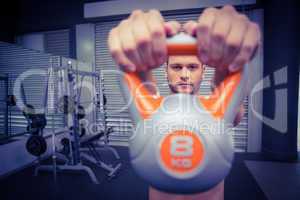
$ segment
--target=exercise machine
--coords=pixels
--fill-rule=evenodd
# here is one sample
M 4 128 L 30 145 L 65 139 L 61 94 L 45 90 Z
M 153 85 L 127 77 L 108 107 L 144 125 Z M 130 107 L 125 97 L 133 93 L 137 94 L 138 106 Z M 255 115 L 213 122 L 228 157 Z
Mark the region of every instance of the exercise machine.
M 105 129 L 94 135 L 88 136 L 85 132 L 85 128 L 81 127 L 80 121 L 85 117 L 85 111 L 84 107 L 80 105 L 82 82 L 86 76 L 95 78 L 100 83 L 100 77 L 98 73 L 81 71 L 73 68 L 71 62 L 66 66 L 58 67 L 51 66 L 50 71 L 52 73 L 57 73 L 59 76 L 60 84 L 60 98 L 59 105 L 54 106 L 64 113 L 65 118 L 65 122 L 67 125 L 67 129 L 63 131 L 69 136 L 62 139 L 61 142 L 63 148 L 59 153 L 55 146 L 55 131 L 53 126 L 52 134 L 53 146 L 52 154 L 53 164 L 51 165 L 45 165 L 37 167 L 35 171 L 35 176 L 41 171 L 52 171 L 56 181 L 57 171 L 82 171 L 87 173 L 92 181 L 96 184 L 100 183 L 91 168 L 83 164 L 81 160 L 86 160 L 108 171 L 107 176 L 110 178 L 114 177 L 121 166 L 119 162 L 115 167 L 102 161 L 99 151 L 101 149 L 95 144 L 103 137 L 107 138 L 112 129 Z M 108 145 L 108 141 L 106 141 L 104 146 L 100 148 L 111 150 L 117 159 L 121 159 L 120 158 L 116 150 Z M 92 102 L 98 106 L 102 104 L 100 99 L 96 99 L 103 95 L 98 92 L 95 96 L 97 98 Z M 66 161 L 62 165 L 55 162 L 59 155 L 63 155 Z M 79 77 L 81 75 L 80 86 L 78 89 Z M 83 150 L 87 147 L 88 151 Z
M 75 90 L 75 84 L 74 75 L 69 66 L 66 70 L 61 71 L 60 83 L 61 90 L 66 92 L 69 97 L 71 97 L 71 101 L 67 101 L 69 104 L 63 106 L 64 115 L 67 119 L 71 117 L 72 125 L 68 124 L 65 130 L 62 130 L 65 134 L 69 136 L 70 144 L 69 142 L 70 148 L 69 156 L 59 152 L 56 147 L 55 141 L 56 131 L 52 122 L 52 138 L 52 165 L 42 165 L 38 166 L 35 170 L 35 175 L 37 175 L 42 171 L 49 172 L 53 172 L 55 182 L 57 178 L 57 172 L 69 172 L 73 171 L 80 172 L 86 172 L 94 184 L 99 184 L 98 180 L 91 168 L 83 164 L 80 159 L 80 151 L 79 130 L 79 126 L 77 112 L 79 110 L 75 110 L 73 106 L 70 110 L 68 110 L 70 105 L 69 103 L 73 103 L 72 105 L 77 105 L 77 98 Z M 48 76 L 52 78 L 54 73 L 61 69 L 51 66 L 49 70 Z M 57 109 L 54 109 L 60 105 L 54 105 L 53 109 L 46 109 L 51 112 L 52 116 L 57 113 Z M 60 160 L 66 161 L 61 164 L 58 162 L 56 162 Z M 64 85 L 66 80 L 69 85 Z M 48 93 L 48 88 L 45 92 Z M 54 81 L 52 84 L 56 84 Z M 66 111 L 64 108 L 67 108 Z

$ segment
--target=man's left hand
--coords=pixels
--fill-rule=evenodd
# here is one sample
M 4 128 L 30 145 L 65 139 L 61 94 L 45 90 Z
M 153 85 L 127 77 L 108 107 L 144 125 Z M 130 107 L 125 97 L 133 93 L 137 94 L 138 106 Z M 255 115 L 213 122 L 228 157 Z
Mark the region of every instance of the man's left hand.
M 222 9 L 210 8 L 205 9 L 197 21 L 190 21 L 185 24 L 183 28 L 187 33 L 197 37 L 198 49 L 198 56 L 201 62 L 210 66 L 215 67 L 217 71 L 224 71 L 233 72 L 237 71 L 253 58 L 259 44 L 261 35 L 259 27 L 256 23 L 252 22 L 243 14 L 238 13 L 232 6 L 224 6 Z

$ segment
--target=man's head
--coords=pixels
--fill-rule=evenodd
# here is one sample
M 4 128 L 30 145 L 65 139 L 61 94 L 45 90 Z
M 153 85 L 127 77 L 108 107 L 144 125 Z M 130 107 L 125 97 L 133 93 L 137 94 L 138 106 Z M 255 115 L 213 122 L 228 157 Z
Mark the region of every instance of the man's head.
M 204 70 L 204 66 L 202 64 L 198 59 L 196 56 L 169 56 L 166 71 L 168 83 L 172 93 L 178 93 L 195 94 L 198 92 L 202 78 Z

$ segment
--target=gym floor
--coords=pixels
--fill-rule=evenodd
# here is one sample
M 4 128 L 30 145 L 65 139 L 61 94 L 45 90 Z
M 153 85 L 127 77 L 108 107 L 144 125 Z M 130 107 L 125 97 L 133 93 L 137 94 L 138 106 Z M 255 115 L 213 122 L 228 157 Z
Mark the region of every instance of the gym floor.
M 42 173 L 38 176 L 34 177 L 34 166 L 29 167 L 21 171 L 6 177 L 0 180 L 1 193 L 0 194 L 1 200 L 30 199 L 40 199 L 47 200 L 58 199 L 97 200 L 102 199 L 109 200 L 132 199 L 147 199 L 148 189 L 148 185 L 135 174 L 129 163 L 128 151 L 128 147 L 115 147 L 118 151 L 120 155 L 122 164 L 122 168 L 117 176 L 111 180 L 108 181 L 103 170 L 94 166 L 90 163 L 85 163 L 95 171 L 96 175 L 101 183 L 97 185 L 93 184 L 87 175 L 83 173 L 58 173 L 56 184 L 52 173 Z M 231 172 L 225 180 L 225 199 L 236 199 L 251 200 L 255 199 L 260 200 L 267 199 L 265 195 L 258 185 L 246 166 L 244 160 L 264 160 L 259 154 L 241 153 L 236 153 L 235 159 Z M 108 152 L 104 152 L 103 159 L 108 160 L 113 158 Z M 51 164 L 51 158 L 43 162 L 43 163 Z

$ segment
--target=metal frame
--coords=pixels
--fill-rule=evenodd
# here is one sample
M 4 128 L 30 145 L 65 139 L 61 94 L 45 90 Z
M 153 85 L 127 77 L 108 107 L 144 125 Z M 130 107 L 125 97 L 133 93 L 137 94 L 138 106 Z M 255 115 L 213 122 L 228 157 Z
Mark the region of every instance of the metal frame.
M 7 138 L 9 136 L 8 129 L 8 107 L 7 102 L 5 97 L 4 105 L 5 103 L 4 119 L 4 136 L 5 134 Z M 0 74 L 0 81 L 4 81 L 5 88 L 4 91 L 4 96 L 7 97 L 8 95 L 8 74 Z

